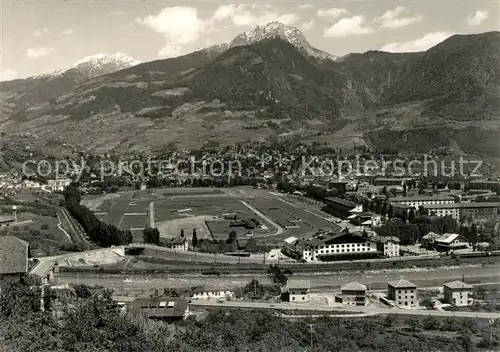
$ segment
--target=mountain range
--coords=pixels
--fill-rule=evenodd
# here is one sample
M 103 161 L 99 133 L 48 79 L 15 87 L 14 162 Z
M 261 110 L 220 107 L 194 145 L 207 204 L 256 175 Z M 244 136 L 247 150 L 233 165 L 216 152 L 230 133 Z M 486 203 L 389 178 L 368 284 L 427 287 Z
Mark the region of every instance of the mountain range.
M 23 136 L 29 144 L 48 152 L 68 143 L 90 150 L 131 150 L 160 149 L 172 143 L 188 148 L 201 145 L 208 140 L 231 144 L 243 141 L 264 141 L 277 138 L 296 138 L 341 146 L 365 144 L 371 147 L 424 152 L 445 147 L 459 153 L 496 157 L 500 156 L 499 136 L 500 32 L 453 36 L 424 52 L 410 53 L 392 53 L 376 51 L 347 55 L 339 58 L 312 47 L 298 29 L 274 22 L 234 37 L 230 43 L 217 45 L 176 58 L 140 63 L 122 54 L 93 56 L 82 60 L 71 68 L 50 74 L 2 83 L 0 87 L 1 130 L 7 136 Z

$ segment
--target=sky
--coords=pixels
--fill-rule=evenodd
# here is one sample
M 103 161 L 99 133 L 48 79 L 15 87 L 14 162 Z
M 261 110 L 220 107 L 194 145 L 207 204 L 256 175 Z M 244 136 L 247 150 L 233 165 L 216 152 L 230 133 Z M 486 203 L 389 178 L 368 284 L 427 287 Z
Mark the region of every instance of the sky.
M 301 29 L 311 45 L 335 55 L 372 50 L 382 50 L 394 52 L 406 52 L 426 50 L 454 34 L 478 33 L 499 30 L 499 1 L 456 0 L 426 1 L 365 0 L 361 1 L 263 1 L 234 3 L 226 1 L 188 1 L 128 0 L 3 0 L 0 10 L 0 81 L 26 77 L 70 67 L 79 59 L 95 54 L 120 52 L 140 61 L 148 61 L 177 56 L 218 43 L 228 42 L 238 34 L 272 21 L 279 21 Z

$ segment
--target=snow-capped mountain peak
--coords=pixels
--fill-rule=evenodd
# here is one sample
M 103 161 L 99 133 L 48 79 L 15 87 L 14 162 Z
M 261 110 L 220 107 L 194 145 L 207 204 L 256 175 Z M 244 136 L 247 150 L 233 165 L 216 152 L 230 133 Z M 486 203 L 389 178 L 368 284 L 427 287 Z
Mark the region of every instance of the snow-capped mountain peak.
M 83 65 L 87 65 L 88 64 L 93 65 L 97 65 L 112 64 L 118 66 L 123 66 L 123 68 L 134 66 L 141 63 L 141 62 L 130 57 L 122 53 L 117 52 L 117 53 L 106 54 L 102 53 L 97 54 L 85 57 L 79 60 L 74 63 L 73 68 Z
M 252 44 L 261 40 L 274 37 L 279 37 L 287 41 L 296 47 L 302 54 L 322 60 L 328 59 L 335 60 L 335 56 L 315 48 L 311 46 L 301 31 L 297 28 L 275 21 L 273 21 L 263 26 L 257 26 L 251 30 L 240 34 L 233 39 L 230 43 L 230 47 Z
M 72 75 L 81 76 L 81 79 L 87 79 L 98 76 L 111 73 L 134 66 L 141 63 L 141 61 L 136 60 L 122 53 L 116 53 L 106 54 L 102 53 L 89 56 L 77 60 L 71 67 L 54 71 L 50 73 L 38 75 L 32 78 L 49 78 L 64 75 Z

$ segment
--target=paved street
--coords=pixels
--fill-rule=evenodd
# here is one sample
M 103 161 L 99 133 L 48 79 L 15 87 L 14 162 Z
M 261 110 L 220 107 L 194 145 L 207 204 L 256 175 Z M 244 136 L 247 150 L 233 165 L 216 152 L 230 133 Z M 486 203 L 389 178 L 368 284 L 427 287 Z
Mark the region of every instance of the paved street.
M 298 310 L 324 312 L 357 312 L 367 314 L 402 314 L 407 315 L 430 316 L 455 317 L 468 317 L 473 318 L 496 319 L 500 319 L 500 313 L 478 312 L 458 312 L 431 310 L 406 309 L 396 308 L 377 308 L 358 306 L 350 306 L 346 305 L 340 306 L 328 306 L 312 304 L 271 303 L 230 301 L 228 302 L 219 303 L 213 300 L 193 300 L 191 305 L 195 307 L 220 307 L 254 309 L 259 309 Z

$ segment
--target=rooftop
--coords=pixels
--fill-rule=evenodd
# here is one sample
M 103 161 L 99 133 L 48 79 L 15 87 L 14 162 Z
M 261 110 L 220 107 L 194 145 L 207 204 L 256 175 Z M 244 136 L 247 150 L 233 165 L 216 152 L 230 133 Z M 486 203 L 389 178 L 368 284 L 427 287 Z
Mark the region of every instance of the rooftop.
M 458 280 L 450 282 L 444 284 L 443 286 L 452 289 L 472 289 L 473 287 L 474 286 L 470 285 Z
M 332 202 L 348 207 L 354 208 L 358 206 L 359 204 L 356 203 L 348 200 L 335 197 L 328 197 L 324 199 L 327 201 Z
M 183 317 L 188 307 L 188 303 L 186 299 L 181 297 L 158 297 L 156 298 L 136 298 L 131 304 L 132 310 L 149 318 L 167 318 L 176 317 L 178 318 Z
M 374 182 L 379 181 L 385 181 L 398 182 L 402 182 L 408 180 L 407 178 L 400 178 L 382 177 L 378 177 L 374 179 Z
M 14 236 L 0 236 L 0 274 L 7 274 L 28 273 L 29 243 Z
M 400 203 L 395 203 L 390 205 L 393 206 L 391 207 L 398 209 L 409 209 L 414 207 L 411 206 L 406 204 Z
M 401 197 L 391 197 L 390 200 L 391 202 L 395 202 L 416 201 L 435 201 L 433 200 L 442 201 L 454 201 L 454 197 L 448 196 L 441 196 L 443 195 L 435 196 L 430 195 L 432 196 L 420 195 L 422 196 Z
M 473 208 L 491 208 L 500 207 L 500 203 L 498 202 L 472 202 L 468 203 L 460 203 L 438 204 L 424 204 L 423 207 L 427 209 L 451 209 L 460 208 L 464 209 Z
M 368 288 L 364 285 L 357 282 L 351 282 L 342 286 L 341 287 L 341 291 L 366 291 L 367 289 Z
M 460 234 L 446 233 L 437 238 L 436 241 L 436 242 L 445 243 L 450 243 L 455 240 L 462 236 L 458 235 Z
M 426 234 L 426 235 L 421 238 L 424 239 L 434 240 L 440 237 L 441 237 L 441 235 L 433 232 L 432 231 Z
M 13 222 L 15 220 L 13 216 L 9 215 L 0 215 L 0 223 L 9 222 Z
M 392 281 L 388 282 L 388 285 L 395 288 L 414 288 L 418 287 L 414 284 L 406 280 L 398 280 L 396 281 Z
M 357 212 L 350 216 L 357 217 L 368 217 L 381 216 L 377 214 L 372 212 Z
M 183 237 L 179 236 L 166 241 L 167 244 L 183 244 L 187 241 L 186 237 Z
M 393 242 L 399 243 L 400 241 L 400 239 L 394 236 L 380 236 L 377 235 L 367 238 L 371 241 L 384 243 L 392 241 Z
M 211 286 L 205 285 L 194 288 L 192 291 L 193 293 L 208 292 L 214 292 L 227 291 L 231 291 L 229 287 L 220 285 L 218 286 L 211 285 L 213 286 Z
M 293 279 L 289 279 L 287 282 L 287 288 L 290 289 L 310 289 L 311 286 L 310 281 L 311 280 L 303 280 Z

